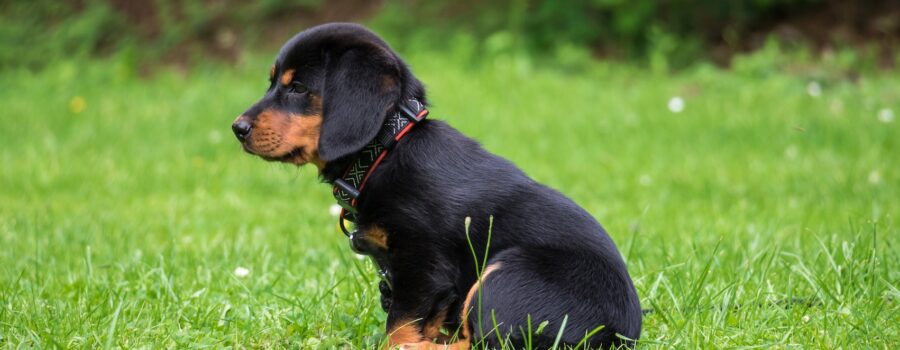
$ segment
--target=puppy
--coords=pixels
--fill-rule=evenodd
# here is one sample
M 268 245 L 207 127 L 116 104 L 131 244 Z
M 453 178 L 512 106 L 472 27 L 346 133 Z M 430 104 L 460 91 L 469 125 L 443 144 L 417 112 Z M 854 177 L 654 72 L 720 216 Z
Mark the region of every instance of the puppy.
M 536 349 L 551 347 L 564 323 L 561 344 L 575 345 L 584 339 L 594 348 L 633 344 L 641 332 L 641 310 L 634 286 L 618 249 L 599 223 L 588 213 L 565 196 L 531 179 L 507 160 L 490 153 L 443 121 L 427 119 L 425 88 L 384 41 L 360 25 L 337 23 L 313 27 L 296 35 L 282 47 L 269 74 L 270 84 L 263 97 L 234 121 L 232 128 L 245 151 L 270 161 L 316 165 L 323 180 L 334 185 L 333 191 L 346 210 L 342 217 L 356 221 L 351 243 L 355 250 L 373 256 L 384 274 L 382 304 L 386 310 L 388 346 L 416 349 L 468 349 L 473 346 L 499 347 L 505 342 L 519 348 L 529 345 Z M 540 334 L 535 331 L 546 321 Z

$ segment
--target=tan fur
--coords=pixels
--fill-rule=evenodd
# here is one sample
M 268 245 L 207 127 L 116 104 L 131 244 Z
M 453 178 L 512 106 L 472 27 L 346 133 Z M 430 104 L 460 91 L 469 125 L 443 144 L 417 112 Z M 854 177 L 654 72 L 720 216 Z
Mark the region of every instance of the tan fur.
M 246 143 L 248 148 L 251 152 L 269 160 L 280 160 L 298 165 L 312 163 L 321 168 L 325 163 L 318 158 L 318 143 L 321 130 L 322 118 L 321 114 L 305 115 L 295 115 L 276 110 L 266 109 L 258 115 L 253 126 L 253 131 Z M 297 148 L 302 148 L 300 153 L 287 159 L 281 159 Z
M 295 71 L 294 69 L 288 69 L 282 74 L 281 79 L 280 81 L 282 85 L 286 86 L 290 85 L 290 84 L 293 79 Z
M 365 231 L 362 238 L 374 246 L 386 251 L 388 248 L 387 241 L 388 233 L 382 228 L 378 226 L 373 226 Z
M 431 322 L 427 323 L 425 329 L 426 335 L 422 334 L 415 330 L 412 321 L 406 323 L 402 323 L 397 329 L 402 337 L 394 337 L 393 334 L 397 331 L 389 333 L 389 338 L 388 349 L 419 350 L 468 350 L 471 346 L 471 330 L 468 324 L 468 316 L 471 311 L 473 301 L 477 296 L 478 288 L 481 286 L 488 275 L 500 268 L 500 263 L 487 266 L 480 278 L 473 285 L 468 292 L 463 307 L 461 316 L 462 328 L 462 339 L 454 343 L 448 344 L 440 344 L 426 339 L 433 339 L 426 336 L 429 332 L 435 332 L 434 328 L 429 329 L 429 325 L 436 327 Z M 439 335 L 439 324 L 437 327 Z
M 466 350 L 470 349 L 470 345 L 468 341 L 463 341 L 450 344 L 441 344 L 425 341 L 421 342 L 415 343 L 406 343 L 392 348 L 390 349 L 407 350 Z
M 398 322 L 398 326 L 392 330 L 388 332 L 388 349 L 394 349 L 390 346 L 401 344 L 414 343 L 419 342 L 423 339 L 423 335 L 416 329 L 417 320 L 406 320 L 404 321 Z
M 441 329 L 446 319 L 448 309 L 443 309 L 437 313 L 434 317 L 427 321 L 423 329 L 423 334 L 425 339 L 441 341 L 446 342 L 446 336 L 441 333 Z

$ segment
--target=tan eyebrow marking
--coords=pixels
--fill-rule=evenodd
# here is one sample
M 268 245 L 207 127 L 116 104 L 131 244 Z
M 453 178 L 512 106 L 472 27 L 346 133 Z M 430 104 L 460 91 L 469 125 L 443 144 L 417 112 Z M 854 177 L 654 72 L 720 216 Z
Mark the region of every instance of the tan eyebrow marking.
M 286 86 L 290 84 L 293 79 L 293 77 L 295 70 L 293 69 L 289 69 L 284 72 L 281 77 L 281 83 Z
M 275 76 L 275 72 L 276 68 L 274 64 L 273 64 L 270 69 L 270 72 L 269 76 L 270 80 L 273 80 Z

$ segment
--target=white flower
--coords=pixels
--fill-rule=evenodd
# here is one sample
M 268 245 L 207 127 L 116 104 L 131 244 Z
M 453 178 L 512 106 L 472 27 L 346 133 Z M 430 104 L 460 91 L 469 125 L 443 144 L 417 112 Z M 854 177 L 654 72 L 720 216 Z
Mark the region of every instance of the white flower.
M 336 217 L 337 217 L 340 215 L 342 208 L 340 205 L 336 204 L 332 204 L 329 208 L 329 212 L 331 216 Z
M 796 146 L 792 145 L 790 145 L 785 149 L 784 153 L 786 158 L 790 159 L 794 159 L 796 158 L 798 154 L 798 150 Z
M 235 268 L 234 272 L 233 272 L 235 276 L 239 278 L 243 278 L 248 276 L 250 272 L 247 268 L 238 266 L 240 267 Z
M 810 320 L 810 316 L 806 315 L 804 315 L 801 319 L 802 322 L 804 323 L 808 323 Z
M 639 183 L 643 186 L 649 186 L 652 182 L 652 178 L 648 175 L 644 174 L 639 177 Z
M 222 133 L 217 130 L 213 130 L 208 133 L 208 139 L 211 144 L 219 144 L 222 140 Z
M 685 105 L 684 101 L 681 97 L 677 96 L 671 98 L 668 102 L 668 108 L 671 112 L 675 113 L 679 113 L 683 111 L 685 107 Z
M 893 121 L 894 119 L 894 113 L 891 109 L 887 108 L 883 108 L 879 110 L 878 115 L 878 120 L 884 123 L 889 123 Z
M 869 174 L 868 176 L 868 180 L 870 184 L 876 184 L 880 183 L 881 179 L 880 173 L 876 170 L 872 170 Z
M 822 89 L 820 84 L 815 81 L 809 82 L 806 88 L 808 94 L 812 97 L 816 98 L 820 97 L 822 93 Z

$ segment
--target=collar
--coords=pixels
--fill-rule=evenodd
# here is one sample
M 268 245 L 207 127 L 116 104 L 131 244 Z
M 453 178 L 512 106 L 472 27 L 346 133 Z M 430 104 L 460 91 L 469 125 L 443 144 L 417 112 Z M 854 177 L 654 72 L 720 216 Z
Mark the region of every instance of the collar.
M 355 160 L 348 166 L 343 175 L 332 182 L 333 188 L 333 194 L 337 202 L 342 208 L 339 218 L 339 226 L 346 236 L 351 236 L 345 225 L 345 221 L 357 222 L 357 213 L 356 206 L 357 200 L 369 177 L 396 143 L 410 131 L 412 127 L 425 118 L 429 112 L 422 103 L 414 99 L 410 99 L 405 103 L 400 104 L 397 112 L 388 116 L 375 138 L 356 154 Z

